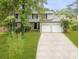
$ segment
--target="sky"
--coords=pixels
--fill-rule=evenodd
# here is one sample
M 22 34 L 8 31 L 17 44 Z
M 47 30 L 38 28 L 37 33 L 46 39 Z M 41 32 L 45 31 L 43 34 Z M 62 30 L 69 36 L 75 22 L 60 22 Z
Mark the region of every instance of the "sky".
M 51 9 L 56 10 L 60 10 L 64 8 L 66 8 L 66 6 L 74 2 L 76 0 L 47 0 L 47 5 L 45 5 L 45 7 Z

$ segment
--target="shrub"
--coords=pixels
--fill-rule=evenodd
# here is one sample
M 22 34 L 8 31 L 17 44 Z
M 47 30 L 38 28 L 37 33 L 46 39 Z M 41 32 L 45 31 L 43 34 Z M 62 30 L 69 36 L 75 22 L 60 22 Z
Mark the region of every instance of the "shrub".
M 31 26 L 25 26 L 25 32 L 30 31 L 31 30 Z
M 75 19 L 74 21 L 73 19 L 69 21 L 70 27 L 72 30 L 78 30 L 78 21 Z
M 76 25 L 72 25 L 72 29 L 75 31 L 78 30 L 78 24 L 74 24 Z
M 62 24 L 64 31 L 64 32 L 68 32 L 69 26 L 69 21 L 67 20 L 62 20 Z

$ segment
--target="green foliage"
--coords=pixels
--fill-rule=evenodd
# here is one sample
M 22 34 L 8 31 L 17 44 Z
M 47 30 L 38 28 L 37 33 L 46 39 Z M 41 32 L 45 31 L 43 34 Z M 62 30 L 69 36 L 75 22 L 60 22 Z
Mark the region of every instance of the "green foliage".
M 77 4 L 78 6 L 77 0 L 74 1 L 74 2 L 66 6 L 68 7 L 60 10 L 58 10 L 54 13 L 57 15 L 64 15 L 69 18 L 72 19 L 73 18 L 77 18 L 78 10 Z
M 64 32 L 68 32 L 69 26 L 69 21 L 67 20 L 62 20 L 62 24 L 64 31 Z
M 29 25 L 28 20 L 28 16 L 32 14 L 32 11 L 36 11 L 40 13 L 43 9 L 44 5 L 45 4 L 47 0 L 0 0 L 0 21 L 3 23 L 0 23 L 6 25 L 11 28 L 9 29 L 12 30 L 18 31 L 21 29 L 17 29 L 15 30 L 15 25 L 15 20 L 14 16 L 8 16 L 11 15 L 15 15 L 18 11 L 19 15 L 20 20 L 21 18 L 21 24 L 24 26 L 20 27 L 23 29 L 20 30 L 24 31 L 25 31 L 24 27 L 27 25 L 28 26 Z M 23 7 L 24 4 L 24 9 Z M 23 27 L 24 28 L 22 28 L 22 27 Z M 28 28 L 28 27 L 27 26 L 27 28 Z
M 77 18 L 78 12 L 78 1 L 76 0 L 75 1 L 67 6 L 68 7 L 70 7 L 73 11 L 75 17 Z
M 2 24 L 7 25 L 12 22 L 16 20 L 17 19 L 13 16 L 7 16 L 9 17 L 5 18 L 3 22 L 2 23 Z
M 78 24 L 74 24 L 76 25 L 72 25 L 72 29 L 75 31 L 79 30 L 78 29 Z
M 2 21 L 1 25 L 4 26 L 6 26 L 8 28 L 9 32 L 16 30 L 15 29 L 15 20 L 16 20 L 14 16 L 8 16 L 8 17 L 3 20 L 5 21 Z
M 77 48 L 78 46 L 78 31 L 69 30 L 69 32 L 67 33 L 65 33 L 70 40 L 76 45 Z
M 25 32 L 30 31 L 31 30 L 31 26 L 25 26 Z
M 56 11 L 56 15 L 63 15 L 71 19 L 72 18 L 74 17 L 74 14 L 72 9 L 70 8 L 64 8 L 66 9 L 61 9 L 63 10 Z
M 22 22 L 21 24 L 20 22 L 21 26 L 22 27 L 15 29 L 15 30 L 17 34 L 22 33 L 23 36 L 24 34 L 24 33 L 31 30 L 31 26 L 25 25 L 27 26 L 23 26 Z
M 43 6 L 45 2 L 46 4 L 46 0 L 37 0 L 39 1 L 35 0 L 0 0 L 0 21 L 3 21 L 7 16 L 15 14 L 15 12 L 19 12 L 22 13 L 20 12 L 26 13 L 26 15 L 25 13 L 26 17 L 31 14 L 31 13 L 33 10 L 38 11 L 42 10 L 44 6 Z M 24 6 L 24 10 L 22 11 L 19 9 L 21 4 L 22 4 L 26 5 Z M 27 17 L 27 19 L 28 19 L 28 18 Z
M 69 21 L 70 28 L 73 30 L 78 30 L 78 21 L 75 19 L 73 19 Z

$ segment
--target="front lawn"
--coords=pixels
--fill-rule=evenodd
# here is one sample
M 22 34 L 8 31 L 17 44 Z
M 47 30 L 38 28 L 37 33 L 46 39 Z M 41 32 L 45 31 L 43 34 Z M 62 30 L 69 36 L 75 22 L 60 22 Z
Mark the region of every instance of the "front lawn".
M 70 33 L 65 33 L 70 40 L 78 47 L 78 31 L 75 31 L 71 30 L 71 31 L 68 32 Z
M 35 59 L 36 55 L 36 51 L 38 43 L 39 37 L 40 37 L 40 33 L 38 32 L 27 32 L 21 40 L 21 36 L 19 36 L 18 40 L 15 34 L 14 34 L 13 38 L 9 36 L 7 35 L 9 34 L 0 34 L 0 59 Z

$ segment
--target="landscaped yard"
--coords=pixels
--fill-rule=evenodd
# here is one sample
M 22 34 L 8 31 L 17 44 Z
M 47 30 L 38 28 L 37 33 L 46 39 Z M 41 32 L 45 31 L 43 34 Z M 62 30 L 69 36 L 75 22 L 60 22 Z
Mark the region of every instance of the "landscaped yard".
M 27 32 L 24 36 L 24 37 L 22 40 L 20 36 L 19 36 L 18 40 L 14 34 L 13 40 L 12 38 L 9 38 L 11 37 L 6 34 L 0 34 L 0 59 L 35 59 L 36 51 L 38 43 L 39 37 L 40 37 L 40 33 L 38 32 Z
M 69 31 L 69 33 L 65 33 L 70 40 L 78 47 L 78 31 L 71 31 L 73 30 Z

